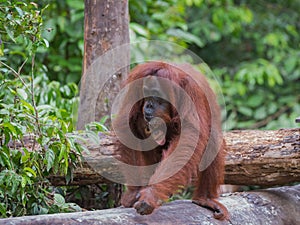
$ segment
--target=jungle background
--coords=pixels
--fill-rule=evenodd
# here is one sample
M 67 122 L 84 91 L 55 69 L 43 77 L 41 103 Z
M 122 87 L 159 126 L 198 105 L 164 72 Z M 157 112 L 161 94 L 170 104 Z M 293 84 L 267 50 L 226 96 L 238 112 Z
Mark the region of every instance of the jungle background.
M 5 1 L 0 0 L 0 168 L 0 216 L 5 217 L 81 210 L 78 205 L 65 201 L 69 189 L 64 187 L 56 188 L 51 186 L 47 177 L 50 173 L 61 173 L 66 175 L 66 179 L 72 179 L 72 170 L 80 161 L 80 153 L 85 150 L 75 140 L 75 136 L 69 134 L 75 131 L 74 109 L 78 103 L 79 84 L 82 70 L 84 7 L 84 1 L 78 0 Z M 226 129 L 275 129 L 296 127 L 295 118 L 300 116 L 300 32 L 300 0 L 260 0 L 256 1 L 238 0 L 160 0 L 156 1 L 144 0 L 129 0 L 130 26 L 130 38 L 132 42 L 146 39 L 171 41 L 191 50 L 206 62 L 220 82 L 226 106 Z M 33 146 L 40 146 L 39 151 L 31 151 L 22 145 L 21 140 L 26 139 L 28 134 L 35 136 Z M 88 125 L 86 129 L 101 131 L 106 130 L 102 121 Z M 101 198 L 107 197 L 104 186 L 103 191 Z

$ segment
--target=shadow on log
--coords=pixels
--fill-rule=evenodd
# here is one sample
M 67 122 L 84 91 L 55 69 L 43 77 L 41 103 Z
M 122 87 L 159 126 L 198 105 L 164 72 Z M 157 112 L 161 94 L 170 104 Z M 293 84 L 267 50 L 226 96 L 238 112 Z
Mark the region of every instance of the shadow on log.
M 50 215 L 30 216 L 7 219 L 0 219 L 0 225 L 4 225 L 8 224 L 15 225 L 27 224 L 38 225 L 51 225 L 60 224 L 71 225 L 82 224 L 86 225 L 109 224 L 109 225 L 118 224 L 134 225 L 139 224 L 162 224 L 166 225 L 194 224 L 231 224 L 242 225 L 240 224 L 255 225 L 261 224 L 268 225 L 293 225 L 300 224 L 299 210 L 300 206 L 300 185 L 297 186 L 273 188 L 257 191 L 228 194 L 219 199 L 228 209 L 231 216 L 230 221 L 219 221 L 213 218 L 212 212 L 204 208 L 198 206 L 187 200 L 179 200 L 168 203 L 159 208 L 150 215 L 144 216 L 137 214 L 133 208 L 117 208 L 90 212 L 54 214 Z

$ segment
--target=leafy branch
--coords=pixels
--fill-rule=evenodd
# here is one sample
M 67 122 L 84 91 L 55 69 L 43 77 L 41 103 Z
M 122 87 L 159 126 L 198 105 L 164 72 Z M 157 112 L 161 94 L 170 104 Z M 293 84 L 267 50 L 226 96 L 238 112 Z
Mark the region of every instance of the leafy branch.
M 72 178 L 72 169 L 80 163 L 81 147 L 76 141 L 75 137 L 67 134 L 72 131 L 72 115 L 70 109 L 76 100 L 77 86 L 71 85 L 60 86 L 55 82 L 50 82 L 46 76 L 36 67 L 36 55 L 39 47 L 44 46 L 47 42 L 41 37 L 42 25 L 42 10 L 38 9 L 36 4 L 27 4 L 23 2 L 15 2 L 7 1 L 7 7 L 2 7 L 0 11 L 0 29 L 5 24 L 6 35 L 0 38 L 4 40 L 11 39 L 16 46 L 21 45 L 26 51 L 22 52 L 23 59 L 20 67 L 16 70 L 6 62 L 6 54 L 0 62 L 6 69 L 0 68 L 0 77 L 1 81 L 0 90 L 0 135 L 1 139 L 0 152 L 0 217 L 7 217 L 34 214 L 41 214 L 57 212 L 64 212 L 72 210 L 67 203 L 61 204 L 56 200 L 64 198 L 51 186 L 47 177 L 51 174 L 65 174 L 67 182 Z M 22 75 L 26 66 L 30 66 L 30 75 Z M 29 134 L 32 138 L 33 144 L 25 143 Z M 28 57 L 32 57 L 29 64 Z M 9 16 L 5 13 L 9 11 Z

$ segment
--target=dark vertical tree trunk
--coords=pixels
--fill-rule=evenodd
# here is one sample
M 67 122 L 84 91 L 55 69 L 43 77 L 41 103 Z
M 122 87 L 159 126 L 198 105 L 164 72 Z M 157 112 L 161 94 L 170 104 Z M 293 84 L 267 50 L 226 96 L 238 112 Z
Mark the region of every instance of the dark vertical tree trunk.
M 77 129 L 83 129 L 87 123 L 100 120 L 104 116 L 110 114 L 111 105 L 119 89 L 120 82 L 127 75 L 130 61 L 129 53 L 129 31 L 128 0 L 85 0 L 85 16 L 84 39 L 84 47 L 83 70 L 80 89 L 80 103 L 78 113 Z M 116 206 L 119 204 L 121 189 L 119 184 L 108 184 L 105 191 L 109 194 L 107 199 L 100 203 L 105 208 L 110 205 Z M 88 186 L 89 190 L 92 190 L 92 187 Z M 100 187 L 99 192 L 103 191 Z
M 128 67 L 130 62 L 129 53 L 129 47 L 125 44 L 129 44 L 129 33 L 128 4 L 128 0 L 85 0 L 85 9 L 84 48 L 83 71 L 80 90 L 80 103 L 78 115 L 77 129 L 83 129 L 86 124 L 93 121 L 99 121 L 102 116 L 109 115 L 110 110 L 110 106 L 119 88 L 119 83 L 128 72 Z

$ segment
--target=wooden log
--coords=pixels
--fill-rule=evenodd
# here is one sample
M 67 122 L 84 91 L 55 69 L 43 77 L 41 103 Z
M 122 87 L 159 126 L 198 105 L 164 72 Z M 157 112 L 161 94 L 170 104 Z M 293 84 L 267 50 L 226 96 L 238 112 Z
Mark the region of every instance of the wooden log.
M 300 182 L 300 131 L 299 127 L 294 129 L 285 129 L 273 131 L 252 130 L 236 131 L 229 132 L 225 134 L 228 147 L 228 154 L 226 158 L 225 175 L 225 184 L 250 185 L 270 186 L 277 185 L 282 185 L 294 182 Z
M 228 146 L 228 153 L 226 161 L 226 166 L 225 183 L 230 184 L 258 185 L 269 186 L 277 184 L 281 185 L 286 183 L 299 181 L 300 172 L 298 166 L 300 161 L 299 150 L 299 129 L 286 129 L 275 131 L 234 131 L 226 133 L 226 138 Z M 98 143 L 90 144 L 88 147 L 91 153 L 85 155 L 85 163 L 83 168 L 78 168 L 75 172 L 72 184 L 77 185 L 81 185 L 97 183 L 109 182 L 99 175 L 105 170 L 117 170 L 117 165 L 111 163 L 114 153 L 114 145 L 115 137 L 102 134 Z M 60 185 L 65 185 L 63 177 L 55 176 L 51 178 L 53 184 Z
M 236 185 L 258 185 L 266 187 L 276 185 L 283 185 L 295 182 L 300 182 L 300 128 L 284 129 L 271 131 L 249 130 L 232 131 L 226 132 L 225 137 L 228 146 L 225 169 L 225 183 Z M 83 185 L 99 183 L 111 182 L 100 175 L 104 172 L 115 171 L 114 176 L 122 176 L 118 169 L 118 165 L 112 160 L 115 156 L 114 152 L 115 148 L 114 144 L 116 139 L 112 134 L 101 134 L 97 143 L 89 143 L 87 147 L 91 153 L 84 155 L 84 164 L 82 168 L 77 168 L 74 174 L 74 178 L 70 185 Z M 55 185 L 65 185 L 65 181 L 64 177 L 58 176 L 51 176 L 51 182 Z
M 58 224 L 73 225 L 82 224 L 87 225 L 91 224 L 95 225 L 100 224 L 105 224 L 109 225 L 118 224 L 134 225 L 139 224 L 162 224 L 166 225 L 181 224 L 213 224 L 217 225 L 238 224 L 242 224 L 255 225 L 259 224 L 270 225 L 293 225 L 300 224 L 299 210 L 300 204 L 299 198 L 300 194 L 300 185 L 297 186 L 274 188 L 259 191 L 235 193 L 220 197 L 220 201 L 228 208 L 230 215 L 230 221 L 219 221 L 213 218 L 211 211 L 193 204 L 190 200 L 178 200 L 165 204 L 156 210 L 150 215 L 144 216 L 138 215 L 133 208 L 118 208 L 103 210 L 84 212 L 68 213 L 34 216 L 30 216 L 4 219 L 0 219 L 0 225 L 19 225 L 23 224 L 34 225 L 54 225 Z

